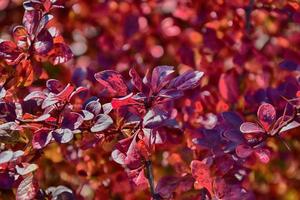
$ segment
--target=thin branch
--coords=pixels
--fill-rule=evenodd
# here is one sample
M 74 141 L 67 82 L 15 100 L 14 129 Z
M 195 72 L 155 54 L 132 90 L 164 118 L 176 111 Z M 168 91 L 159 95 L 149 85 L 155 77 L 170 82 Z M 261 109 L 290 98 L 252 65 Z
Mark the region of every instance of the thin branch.
M 251 12 L 253 11 L 254 5 L 255 0 L 249 0 L 249 4 L 245 9 L 245 13 L 246 17 L 245 15 L 246 19 L 245 17 L 246 23 L 246 33 L 249 34 L 251 30 Z
M 151 195 L 154 200 L 158 200 L 160 199 L 156 193 L 155 194 L 154 185 L 154 180 L 153 173 L 152 164 L 151 160 L 147 160 L 145 163 L 146 167 L 146 172 L 148 180 L 150 187 L 150 191 Z

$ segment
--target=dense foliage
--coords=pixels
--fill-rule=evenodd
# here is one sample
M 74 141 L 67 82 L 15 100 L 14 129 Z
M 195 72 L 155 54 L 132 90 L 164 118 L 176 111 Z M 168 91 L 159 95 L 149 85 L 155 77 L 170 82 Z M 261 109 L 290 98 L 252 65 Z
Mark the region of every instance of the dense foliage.
M 51 0 L 1 0 L 0 6 L 0 199 L 30 200 L 35 199 L 148 199 L 159 200 L 166 199 L 205 200 L 300 199 L 300 162 L 298 158 L 300 147 L 298 132 L 300 124 L 300 87 L 299 83 L 300 55 L 300 3 L 295 0 L 237 0 L 227 1 L 217 0 L 209 1 L 169 0 L 157 1 L 71 0 L 67 1 Z

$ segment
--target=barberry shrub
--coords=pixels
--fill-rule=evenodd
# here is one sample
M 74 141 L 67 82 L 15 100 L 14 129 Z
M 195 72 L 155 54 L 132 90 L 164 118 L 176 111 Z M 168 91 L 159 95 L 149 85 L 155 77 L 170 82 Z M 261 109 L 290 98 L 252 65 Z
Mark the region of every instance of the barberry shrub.
M 299 186 L 299 142 L 297 132 L 300 125 L 299 41 L 300 3 L 292 1 L 235 0 L 231 2 L 223 1 L 127 1 L 89 1 L 29 0 L 24 2 L 3 0 L 0 4 L 1 41 L 0 48 L 0 198 L 21 200 L 42 199 L 154 199 L 248 200 L 265 198 L 272 199 L 300 199 Z M 22 25 L 13 25 L 20 15 L 19 4 L 23 4 L 22 15 Z

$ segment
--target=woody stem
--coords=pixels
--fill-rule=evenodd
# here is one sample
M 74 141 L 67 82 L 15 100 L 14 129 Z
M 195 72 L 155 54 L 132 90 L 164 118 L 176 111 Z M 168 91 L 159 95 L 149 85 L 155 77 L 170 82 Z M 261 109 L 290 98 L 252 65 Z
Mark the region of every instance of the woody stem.
M 146 160 L 145 164 L 146 168 L 146 172 L 148 181 L 150 186 L 150 191 L 151 195 L 154 200 L 159 200 L 159 199 L 156 193 L 155 194 L 154 185 L 154 178 L 153 173 L 152 164 L 151 160 Z

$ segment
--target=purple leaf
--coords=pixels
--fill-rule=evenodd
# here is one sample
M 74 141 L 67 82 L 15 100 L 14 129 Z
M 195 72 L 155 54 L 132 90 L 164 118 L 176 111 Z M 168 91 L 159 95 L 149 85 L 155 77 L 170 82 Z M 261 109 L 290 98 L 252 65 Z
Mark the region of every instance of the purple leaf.
M 243 121 L 239 115 L 235 112 L 224 112 L 221 114 L 224 120 L 231 125 L 236 128 L 240 127 L 240 126 L 243 122 Z
M 142 160 L 141 156 L 138 151 L 136 140 L 137 133 L 135 135 L 129 138 L 124 139 L 119 141 L 116 145 L 111 155 L 114 161 L 122 165 L 125 165 L 131 169 L 136 169 L 142 165 Z
M 158 131 L 152 130 L 154 129 L 149 129 L 143 128 L 144 137 L 143 140 L 145 143 L 146 144 L 149 146 L 152 144 L 162 144 L 163 142 L 163 138 L 162 140 L 161 136 Z
M 153 69 L 151 83 L 152 91 L 155 93 L 159 91 L 161 89 L 168 84 L 171 79 L 173 74 L 174 74 L 174 67 L 172 66 L 158 66 Z
M 175 88 L 179 90 L 183 90 L 192 89 L 198 86 L 200 80 L 204 74 L 203 72 L 197 71 L 188 71 L 183 74 L 177 77 L 170 82 L 169 88 Z
M 167 117 L 166 113 L 161 110 L 156 109 L 154 110 L 149 110 L 145 116 L 144 117 L 143 122 L 143 126 L 146 128 L 153 128 L 161 126 L 167 118 Z
M 52 138 L 52 134 L 50 133 L 50 129 L 44 128 L 38 130 L 34 133 L 32 141 L 33 148 L 37 149 L 41 149 L 48 145 L 50 142 Z
M 42 55 L 46 54 L 52 49 L 53 45 L 53 40 L 51 35 L 47 29 L 42 29 L 40 33 L 39 33 L 35 39 L 34 43 L 33 44 L 34 49 L 38 54 Z
M 64 88 L 63 84 L 59 81 L 55 79 L 49 79 L 48 81 L 47 79 L 46 86 L 49 90 L 51 92 L 56 94 L 62 91 Z
M 41 2 L 37 0 L 26 0 L 28 1 L 24 1 L 23 4 L 24 9 L 28 11 L 39 10 L 41 10 L 43 6 Z
M 96 115 L 100 114 L 101 110 L 101 105 L 99 101 L 100 100 L 96 100 L 94 101 L 90 101 L 87 105 L 86 103 L 85 110 L 86 110 L 92 113 L 96 116 Z
M 254 123 L 250 122 L 244 122 L 240 127 L 240 131 L 243 133 L 264 133 L 265 131 L 265 130 L 261 128 L 261 127 Z
M 6 96 L 6 92 L 7 93 L 5 88 L 1 87 L 0 88 L 0 100 L 4 98 Z
M 34 119 L 33 121 L 38 122 L 44 121 L 51 117 L 51 115 L 49 114 L 44 114 L 40 116 L 39 117 Z
M 43 101 L 42 106 L 41 105 L 42 109 L 43 109 L 47 108 L 57 103 L 58 101 L 59 103 L 59 98 L 58 98 L 53 94 L 50 93 L 47 98 Z
M 30 93 L 24 98 L 24 101 L 26 101 L 34 99 L 34 100 L 41 99 L 45 99 L 47 96 L 41 91 L 34 91 Z
M 275 122 L 276 116 L 276 111 L 274 107 L 270 104 L 268 103 L 263 103 L 259 108 L 257 112 L 257 115 L 259 120 L 263 126 L 266 131 L 268 131 L 271 125 Z
M 236 143 L 239 144 L 245 141 L 243 136 L 242 133 L 237 130 L 231 129 L 233 130 L 228 130 L 223 133 L 223 136 L 227 139 Z
M 61 126 L 63 129 L 67 129 L 74 130 L 78 128 L 83 122 L 83 118 L 80 114 L 73 112 L 69 112 L 65 114 L 62 122 Z
M 82 114 L 83 114 L 84 121 L 92 120 L 94 118 L 94 114 L 86 110 L 82 110 Z
M 45 28 L 50 21 L 54 18 L 53 15 L 52 15 L 48 13 L 44 15 L 43 15 L 40 21 L 36 31 L 37 34 L 41 34 L 40 33 L 44 28 L 45 30 Z
M 112 124 L 113 124 L 113 120 L 112 119 L 109 115 L 103 114 L 99 114 L 97 117 L 97 121 L 95 123 L 91 128 L 91 132 L 98 132 L 102 131 L 106 129 Z
M 250 146 L 243 144 L 239 145 L 236 147 L 236 152 L 237 156 L 242 157 L 240 158 L 245 158 L 251 155 L 253 152 L 252 148 Z
M 127 85 L 126 85 L 122 75 L 115 71 L 111 70 L 104 70 L 106 71 L 99 72 L 94 75 L 95 79 L 102 85 L 110 97 L 111 96 L 123 96 L 127 95 L 128 91 Z
M 26 10 L 23 17 L 23 24 L 30 35 L 34 35 L 37 29 L 38 24 L 42 16 L 42 12 L 37 10 L 29 10 L 31 11 Z
M 167 199 L 171 199 L 173 195 L 172 195 L 175 190 L 177 187 L 180 181 L 180 178 L 171 176 L 166 176 L 162 178 L 161 178 L 157 184 L 156 189 L 155 187 L 155 192 L 161 196 L 162 198 Z
M 52 135 L 55 140 L 60 143 L 66 143 L 70 142 L 73 138 L 73 134 L 72 130 L 68 129 L 56 129 L 56 130 L 52 132 Z
M 176 99 L 181 97 L 185 94 L 180 90 L 174 89 L 164 89 L 160 91 L 158 95 L 158 96 L 163 98 L 167 98 L 168 99 L 163 101 L 166 101 Z

